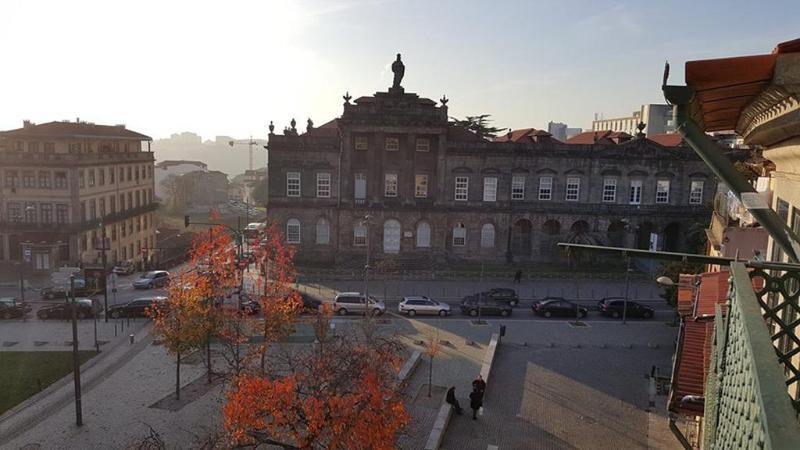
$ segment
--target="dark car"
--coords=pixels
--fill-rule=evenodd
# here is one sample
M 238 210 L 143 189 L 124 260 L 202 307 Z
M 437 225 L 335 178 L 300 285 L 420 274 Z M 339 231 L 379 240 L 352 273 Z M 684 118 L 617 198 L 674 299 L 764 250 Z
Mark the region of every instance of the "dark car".
M 17 301 L 16 298 L 10 297 L 0 298 L 0 318 L 4 319 L 21 318 L 25 316 L 32 309 L 30 305 Z
M 38 310 L 36 314 L 38 318 L 43 320 L 52 319 L 71 319 L 72 315 L 72 303 L 71 302 L 67 302 L 44 306 Z M 84 298 L 76 298 L 77 309 L 76 316 L 78 320 L 95 316 L 97 311 L 93 306 L 92 299 Z
M 65 299 L 69 297 L 70 286 L 68 285 L 61 287 L 49 287 L 43 288 L 40 292 L 41 298 L 46 300 L 61 299 Z M 86 288 L 84 279 L 75 277 L 74 282 L 75 297 L 84 297 L 90 294 Z
M 510 288 L 491 288 L 493 289 L 472 295 L 474 296 L 493 300 L 505 302 L 511 306 L 515 306 L 519 303 L 519 299 L 515 290 Z
M 153 296 L 151 297 L 142 297 L 121 305 L 117 305 L 110 307 L 107 313 L 109 317 L 113 318 L 132 317 L 148 317 L 147 311 L 153 307 L 155 303 L 166 301 L 166 297 L 160 296 Z
M 462 313 L 467 314 L 474 317 L 479 315 L 494 315 L 507 316 L 511 314 L 513 310 L 512 306 L 505 300 L 498 300 L 490 298 L 480 298 L 477 296 L 468 296 L 463 299 L 460 306 Z
M 598 303 L 598 309 L 602 315 L 615 318 L 619 318 L 623 316 L 623 311 L 627 306 L 627 310 L 624 315 L 627 317 L 639 317 L 649 319 L 654 316 L 654 309 L 650 307 L 634 301 L 627 301 L 627 305 L 624 298 L 620 297 L 611 297 L 602 299 Z
M 532 310 L 536 315 L 543 316 L 547 318 L 554 317 L 578 317 L 582 318 L 586 317 L 588 313 L 588 309 L 566 300 L 562 298 L 555 298 L 549 297 L 537 302 L 532 305 Z

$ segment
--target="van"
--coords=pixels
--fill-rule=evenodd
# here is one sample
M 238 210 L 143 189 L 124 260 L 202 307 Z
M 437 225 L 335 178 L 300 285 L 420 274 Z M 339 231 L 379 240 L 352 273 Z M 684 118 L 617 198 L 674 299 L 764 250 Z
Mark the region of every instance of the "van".
M 356 292 L 345 292 L 336 295 L 333 305 L 333 311 L 338 314 L 343 316 L 352 313 L 356 313 L 363 314 L 366 310 L 372 315 L 382 315 L 385 311 L 385 306 L 384 302 L 369 295 L 368 303 L 365 305 L 363 294 Z

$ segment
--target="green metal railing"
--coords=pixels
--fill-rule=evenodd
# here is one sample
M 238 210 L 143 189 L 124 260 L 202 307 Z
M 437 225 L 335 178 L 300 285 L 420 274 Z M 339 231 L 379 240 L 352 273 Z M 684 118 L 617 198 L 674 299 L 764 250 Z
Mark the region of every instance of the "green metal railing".
M 797 449 L 800 445 L 800 424 L 797 420 L 797 395 L 789 396 L 796 391 L 798 368 L 793 356 L 799 351 L 797 344 L 785 345 L 787 335 L 792 334 L 797 342 L 795 331 L 798 321 L 786 320 L 786 312 L 797 309 L 797 292 L 790 290 L 798 274 L 775 276 L 759 270 L 749 272 L 743 263 L 735 262 L 730 264 L 731 280 L 726 315 L 716 315 L 710 372 L 707 380 L 705 449 Z M 785 299 L 775 293 L 787 293 Z M 757 292 L 752 289 L 754 284 L 759 288 Z

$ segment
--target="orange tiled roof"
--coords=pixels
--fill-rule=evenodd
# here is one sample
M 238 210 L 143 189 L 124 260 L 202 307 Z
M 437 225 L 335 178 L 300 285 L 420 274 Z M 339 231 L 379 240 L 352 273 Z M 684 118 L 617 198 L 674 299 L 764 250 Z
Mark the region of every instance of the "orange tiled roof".
M 130 139 L 146 141 L 152 141 L 150 137 L 133 131 L 128 129 L 123 125 L 101 125 L 85 122 L 53 122 L 38 124 L 28 124 L 22 128 L 1 132 L 0 135 L 11 137 L 48 137 L 71 138 L 83 138 L 87 137 L 96 138 L 109 138 Z
M 679 339 L 680 345 L 676 350 L 678 356 L 672 376 L 673 381 L 669 403 L 669 411 L 675 413 L 686 416 L 702 416 L 704 412 L 704 404 L 702 400 L 705 394 L 705 383 L 710 364 L 710 354 L 714 325 L 712 320 L 688 320 L 683 322 Z M 691 397 L 685 399 L 686 396 L 696 396 L 699 401 L 690 401 Z
M 607 130 L 601 131 L 589 131 L 580 133 L 566 140 L 565 143 L 570 144 L 616 144 L 622 141 L 628 140 L 632 138 L 630 134 L 623 132 L 618 132 Z
M 660 134 L 652 134 L 646 138 L 661 145 L 667 147 L 677 147 L 683 145 L 683 138 L 681 134 L 677 133 L 664 133 Z

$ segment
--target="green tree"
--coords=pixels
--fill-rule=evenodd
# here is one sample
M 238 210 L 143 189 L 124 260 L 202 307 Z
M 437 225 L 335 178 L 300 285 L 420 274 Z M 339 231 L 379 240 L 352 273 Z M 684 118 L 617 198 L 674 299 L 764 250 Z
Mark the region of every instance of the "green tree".
M 467 129 L 475 133 L 481 137 L 487 137 L 491 138 L 495 137 L 500 133 L 505 131 L 507 129 L 490 126 L 491 119 L 488 119 L 492 116 L 488 114 L 481 114 L 483 115 L 472 116 L 468 116 L 464 119 L 451 118 L 454 124 Z

